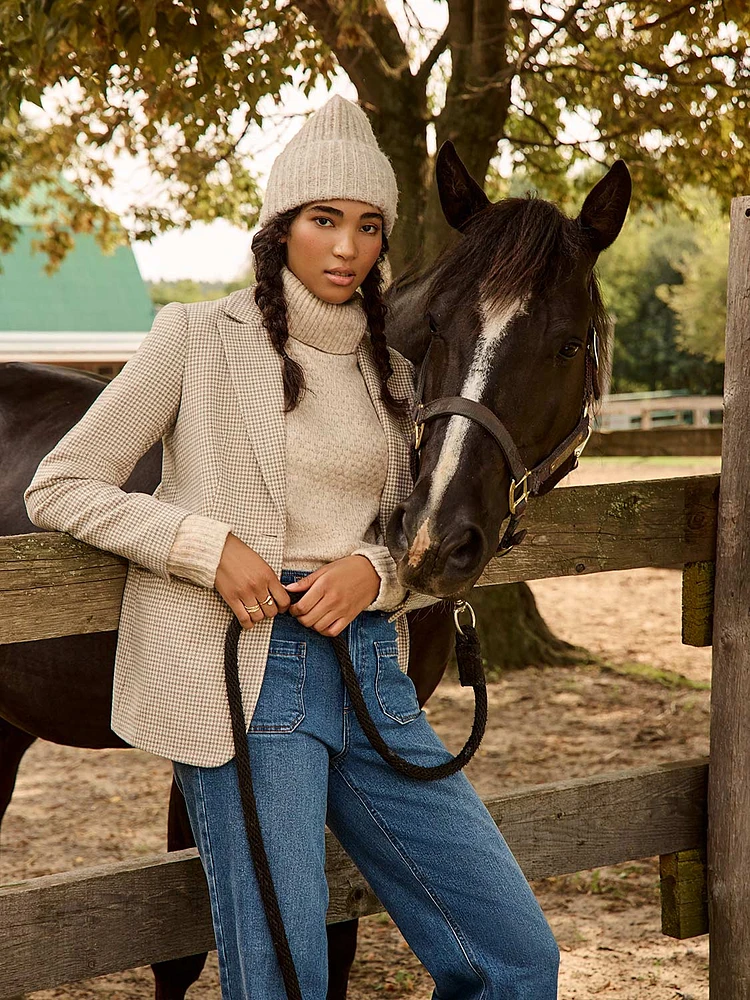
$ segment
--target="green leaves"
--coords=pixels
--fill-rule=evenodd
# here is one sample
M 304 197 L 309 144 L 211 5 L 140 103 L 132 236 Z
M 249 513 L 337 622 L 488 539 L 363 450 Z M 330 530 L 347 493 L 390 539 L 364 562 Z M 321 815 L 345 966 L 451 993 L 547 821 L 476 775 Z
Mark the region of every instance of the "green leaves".
M 32 180 L 54 185 L 61 175 L 77 179 L 83 190 L 110 180 L 115 155 L 134 156 L 154 178 L 124 217 L 131 236 L 145 238 L 174 226 L 222 217 L 242 226 L 254 225 L 261 199 L 242 138 L 259 102 L 269 95 L 277 96 L 293 65 L 304 65 L 311 85 L 321 77 L 332 77 L 335 61 L 298 12 L 283 3 L 186 3 L 173 0 L 57 0 L 43 5 L 33 0 L 11 0 L 0 5 L 0 139 L 7 154 L 4 172 L 5 193 L 13 205 L 22 202 Z M 53 268 L 66 253 L 66 237 L 54 225 L 39 238 Z M 57 108 L 48 124 L 28 113 L 27 100 L 39 106 L 47 88 Z M 91 206 L 100 224 L 96 235 L 104 240 L 106 211 Z M 0 245 L 6 247 L 13 231 L 0 234 Z M 78 212 L 72 225 L 85 223 Z
M 553 7 L 519 0 L 477 4 L 448 0 L 450 31 L 443 43 L 412 19 L 407 46 L 383 4 L 368 0 L 264 0 L 254 4 L 225 0 L 4 0 L 0 5 L 0 112 L 6 183 L 17 202 L 31 179 L 53 181 L 63 172 L 83 185 L 104 180 L 116 153 L 138 157 L 156 179 L 125 219 L 131 235 L 144 238 L 175 225 L 221 217 L 242 225 L 253 225 L 261 196 L 253 177 L 248 125 L 292 81 L 308 96 L 321 79 L 328 86 L 342 65 L 347 69 L 397 171 L 405 230 L 395 240 L 421 246 L 432 175 L 426 155 L 425 129 L 434 124 L 439 141 L 450 136 L 479 180 L 499 151 L 556 197 L 565 197 L 569 169 L 625 158 L 634 178 L 634 207 L 669 200 L 682 204 L 684 190 L 696 183 L 717 192 L 722 207 L 745 186 L 750 167 L 747 124 L 750 113 L 750 16 L 745 0 L 709 0 L 689 6 L 669 0 L 561 0 Z M 407 54 L 448 46 L 432 77 L 414 75 Z M 59 109 L 48 124 L 31 125 L 42 101 Z M 429 223 L 428 238 L 439 228 Z

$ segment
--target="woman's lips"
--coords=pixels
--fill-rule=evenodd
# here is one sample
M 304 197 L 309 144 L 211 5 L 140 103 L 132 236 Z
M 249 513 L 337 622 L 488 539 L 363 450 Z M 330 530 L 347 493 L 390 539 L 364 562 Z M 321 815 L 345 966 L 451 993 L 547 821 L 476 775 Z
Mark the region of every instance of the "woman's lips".
M 355 279 L 355 275 L 344 275 L 338 274 L 328 271 L 324 272 L 330 280 L 335 284 L 341 286 L 349 286 Z

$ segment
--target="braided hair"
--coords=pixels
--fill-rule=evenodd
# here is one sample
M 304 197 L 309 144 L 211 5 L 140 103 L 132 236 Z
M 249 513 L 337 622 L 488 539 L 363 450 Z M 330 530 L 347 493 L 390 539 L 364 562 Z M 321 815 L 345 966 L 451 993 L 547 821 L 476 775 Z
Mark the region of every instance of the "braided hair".
M 286 353 L 286 344 L 289 335 L 286 304 L 283 287 L 282 269 L 286 262 L 286 247 L 281 238 L 287 236 L 293 221 L 301 210 L 302 205 L 274 215 L 252 240 L 256 280 L 254 295 L 273 346 L 282 359 L 285 412 L 293 410 L 298 404 L 306 388 L 304 372 L 299 363 Z M 409 399 L 395 399 L 386 383 L 393 373 L 385 333 L 387 306 L 383 294 L 384 279 L 380 265 L 389 249 L 387 236 L 383 232 L 381 253 L 361 285 L 374 359 L 381 379 L 381 399 L 388 410 L 395 416 L 405 416 L 409 409 Z

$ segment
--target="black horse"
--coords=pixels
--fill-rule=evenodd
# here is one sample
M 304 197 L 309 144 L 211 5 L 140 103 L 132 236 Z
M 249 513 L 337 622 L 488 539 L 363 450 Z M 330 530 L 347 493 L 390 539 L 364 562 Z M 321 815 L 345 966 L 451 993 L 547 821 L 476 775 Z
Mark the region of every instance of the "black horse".
M 464 395 L 486 405 L 503 422 L 529 469 L 553 451 L 577 424 L 587 392 L 585 359 L 594 327 L 606 351 L 606 320 L 593 270 L 598 256 L 618 235 L 629 204 L 631 185 L 627 168 L 619 161 L 588 195 L 577 219 L 570 219 L 549 202 L 534 198 L 508 199 L 492 205 L 465 168 L 451 143 L 443 144 L 436 160 L 437 182 L 446 219 L 463 237 L 422 274 L 409 272 L 389 288 L 388 341 L 418 366 L 431 342 L 424 398 Z M 496 551 L 501 522 L 508 516 L 510 474 L 499 448 L 481 425 L 463 416 L 445 416 L 425 425 L 419 472 L 413 492 L 395 511 L 385 534 L 405 586 L 444 598 L 467 593 Z M 116 631 L 0 646 L 0 822 L 8 806 L 22 756 L 37 737 L 70 746 L 95 748 L 128 746 L 109 729 Z M 0 484 L 0 536 L 39 530 L 28 521 L 22 496 L 40 460 L 91 405 L 106 381 L 81 372 L 15 362 L 0 366 L 0 459 L 5 473 Z M 448 604 L 410 613 L 411 650 L 409 671 L 423 705 L 442 678 L 450 655 L 454 627 Z M 344 1000 L 354 955 L 358 921 L 329 925 L 329 1000 Z M 157 1000 L 181 1000 L 204 966 L 205 954 L 154 965 Z M 153 492 L 161 476 L 161 447 L 159 443 L 142 457 L 123 487 L 127 491 Z M 168 815 L 168 850 L 194 846 L 182 797 L 173 782 Z

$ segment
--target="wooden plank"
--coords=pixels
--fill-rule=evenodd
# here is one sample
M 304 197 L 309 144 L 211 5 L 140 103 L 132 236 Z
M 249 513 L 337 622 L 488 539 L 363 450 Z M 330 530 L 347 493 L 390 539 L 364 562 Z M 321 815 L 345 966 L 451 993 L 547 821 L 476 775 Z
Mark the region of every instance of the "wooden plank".
M 688 562 L 714 559 L 715 549 L 715 524 L 719 475 L 592 486 L 560 488 L 530 503 L 524 526 L 528 531 L 527 539 L 507 556 L 492 560 L 478 580 L 478 585 L 495 584 L 644 567 L 679 567 Z M 680 561 L 676 558 L 681 552 L 686 557 Z
M 717 456 L 721 455 L 722 429 L 720 425 L 708 427 L 659 427 L 648 430 L 637 429 L 593 432 L 586 449 L 585 456 Z
M 560 488 L 532 502 L 524 521 L 529 537 L 506 557 L 491 560 L 478 581 L 479 586 L 639 567 L 679 567 L 688 562 L 713 560 L 715 549 L 715 523 L 719 481 L 718 475 L 665 480 Z M 123 559 L 85 545 L 67 534 L 49 532 L 0 537 L 0 644 L 117 628 L 125 569 Z
M 715 572 L 715 561 L 690 562 L 683 568 L 682 591 L 682 640 L 683 644 L 699 647 L 712 646 Z
M 705 846 L 660 856 L 660 877 L 662 912 L 662 933 L 678 939 L 684 939 L 708 933 L 707 874 Z
M 723 397 L 719 395 L 702 396 L 698 395 L 676 395 L 660 396 L 648 395 L 644 398 L 638 399 L 624 399 L 615 394 L 605 396 L 603 400 L 602 412 L 605 417 L 611 414 L 624 414 L 632 416 L 637 416 L 645 410 L 652 414 L 662 411 L 670 412 L 679 411 L 692 411 L 707 412 L 712 410 L 721 411 L 723 406 Z
M 31 640 L 117 629 L 127 566 L 127 561 L 109 552 L 89 546 L 68 534 L 56 532 L 41 532 L 0 537 L 0 643 Z
M 203 872 L 194 850 L 32 879 L 0 888 L 0 999 L 193 953 L 213 947 L 209 908 Z M 538 878 L 700 847 L 705 839 L 707 759 L 701 758 L 529 787 L 485 802 L 528 878 Z M 326 871 L 330 893 L 328 923 L 380 911 L 379 901 L 331 833 L 326 834 Z
M 709 903 L 711 938 L 709 973 L 711 1000 L 745 1000 L 750 994 L 750 924 L 747 907 L 747 888 L 750 878 L 750 672 L 747 661 L 750 648 L 750 463 L 750 259 L 750 196 L 733 199 L 731 206 L 726 339 L 724 431 L 721 488 L 718 513 L 710 747 L 712 763 L 709 790 L 711 809 L 708 836 Z

